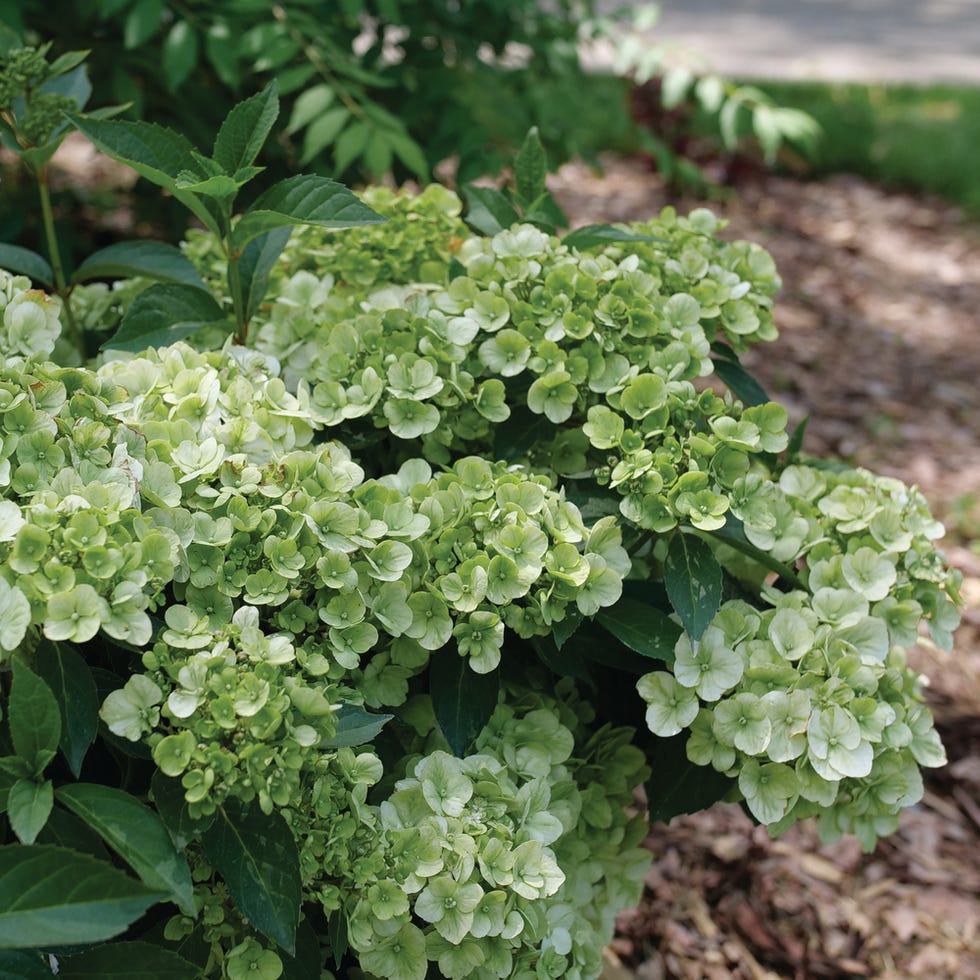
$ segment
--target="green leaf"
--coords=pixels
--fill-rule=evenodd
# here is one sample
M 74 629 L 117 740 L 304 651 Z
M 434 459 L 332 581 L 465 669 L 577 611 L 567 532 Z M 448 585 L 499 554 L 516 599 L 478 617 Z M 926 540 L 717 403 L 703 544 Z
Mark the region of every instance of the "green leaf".
M 280 952 L 283 967 L 282 980 L 320 980 L 322 974 L 321 969 L 323 962 L 319 937 L 305 916 L 299 923 L 296 938 L 296 952 L 293 956 Z
M 342 175 L 355 159 L 362 155 L 367 145 L 371 130 L 365 123 L 356 122 L 345 130 L 337 139 L 334 149 L 334 171 L 337 176 Z
M 43 845 L 9 845 L 0 847 L 0 948 L 25 949 L 100 942 L 119 934 L 164 896 L 108 864 L 65 848 Z
M 37 282 L 49 287 L 53 286 L 54 278 L 53 271 L 47 260 L 36 252 L 16 245 L 0 244 L 0 268 L 19 274 L 25 275 Z
M 467 206 L 466 223 L 483 235 L 493 236 L 519 222 L 520 217 L 505 195 L 495 189 L 466 184 L 462 190 Z
M 152 943 L 139 941 L 127 941 L 100 946 L 75 955 L 59 958 L 58 977 L 62 980 L 129 980 L 138 974 L 139 980 L 194 980 L 201 975 L 198 967 L 174 952 Z
M 124 47 L 129 50 L 139 47 L 152 37 L 160 25 L 163 13 L 163 0 L 138 0 L 127 15 L 124 25 Z
M 428 181 L 430 176 L 429 165 L 421 146 L 407 134 L 398 132 L 388 132 L 388 142 L 396 157 L 404 164 L 407 169 L 421 181 Z
M 270 273 L 286 245 L 291 233 L 291 226 L 285 226 L 260 235 L 250 241 L 243 251 L 239 261 L 239 273 L 246 311 L 246 320 L 252 320 L 267 292 Z
M 8 705 L 10 734 L 16 754 L 39 774 L 53 757 L 57 749 L 61 733 L 61 719 L 57 701 L 49 686 L 17 657 L 13 661 L 13 682 Z
M 374 714 L 352 705 L 342 705 L 335 715 L 337 727 L 333 735 L 322 740 L 320 747 L 324 749 L 355 746 L 366 744 L 374 740 L 383 728 L 394 716 L 390 714 Z
M 304 135 L 302 151 L 299 162 L 304 165 L 316 157 L 325 149 L 332 144 L 349 119 L 351 111 L 343 106 L 338 106 L 328 111 L 313 121 L 308 127 Z
M 644 656 L 666 662 L 672 662 L 674 658 L 674 647 L 683 630 L 658 608 L 624 596 L 611 607 L 600 611 L 595 619 L 600 625 L 631 650 Z
M 677 533 L 670 540 L 664 567 L 666 589 L 670 602 L 692 640 L 697 642 L 720 607 L 722 595 L 722 570 L 710 547 L 703 541 L 692 535 Z
M 528 132 L 515 160 L 514 170 L 517 200 L 525 211 L 529 210 L 534 202 L 545 192 L 545 182 L 547 170 L 547 157 L 536 126 L 532 127 Z
M 759 105 L 754 108 L 752 119 L 753 130 L 763 151 L 764 157 L 767 163 L 772 164 L 775 160 L 783 137 L 779 122 L 779 117 L 771 107 L 766 105 Z
M 73 774 L 77 779 L 89 746 L 94 742 L 98 728 L 98 713 L 100 704 L 95 683 L 87 664 L 71 646 L 43 639 L 39 645 L 35 655 L 35 668 L 38 674 L 49 686 L 57 700 L 61 719 L 61 733 L 59 744 Z
M 177 180 L 177 186 L 182 193 L 206 197 L 218 201 L 235 196 L 245 181 L 236 181 L 233 177 L 226 175 L 214 175 L 200 180 L 193 174 L 186 174 Z
M 24 844 L 33 844 L 47 821 L 53 807 L 53 787 L 51 781 L 47 780 L 42 783 L 21 779 L 14 783 L 9 792 L 7 806 L 8 818 L 12 829 L 19 840 Z
M 454 754 L 461 758 L 489 720 L 497 705 L 500 683 L 498 671 L 479 675 L 469 667 L 466 659 L 447 650 L 432 656 L 429 671 L 430 692 L 437 721 Z
M 584 617 L 576 608 L 572 607 L 566 611 L 565 619 L 554 624 L 552 631 L 552 635 L 556 647 L 560 651 L 566 642 L 577 630 L 582 623 Z
M 129 307 L 116 334 L 102 345 L 102 349 L 140 351 L 152 346 L 165 346 L 190 335 L 203 327 L 227 322 L 226 314 L 210 294 L 192 286 L 174 283 L 157 284 L 139 294 Z
M 189 843 L 203 833 L 213 822 L 213 815 L 202 817 L 192 817 L 185 799 L 185 791 L 179 780 L 166 776 L 158 769 L 151 778 L 151 796 L 158 812 L 177 850 L 184 851 Z
M 255 161 L 270 132 L 279 112 L 278 88 L 274 78 L 262 91 L 236 105 L 222 123 L 214 144 L 213 158 L 229 175 L 242 168 L 251 166 Z
M 67 51 L 63 54 L 58 56 L 48 67 L 48 78 L 55 78 L 59 75 L 63 75 L 80 65 L 92 52 L 90 51 Z
M 58 800 L 95 830 L 137 873 L 148 886 L 169 894 L 185 914 L 194 915 L 193 887 L 189 868 L 185 859 L 178 853 L 159 816 L 128 793 L 112 787 L 94 784 L 76 783 L 58 788 Z
M 671 69 L 664 74 L 661 83 L 662 103 L 665 109 L 676 108 L 685 98 L 694 80 L 694 76 L 690 69 L 685 66 L 681 65 Z
M 177 180 L 182 173 L 195 171 L 194 147 L 186 138 L 172 130 L 155 124 L 120 120 L 103 120 L 94 118 L 94 114 L 83 116 L 66 114 L 70 120 L 100 151 L 135 170 L 142 176 L 169 191 L 208 228 L 217 235 L 221 235 L 221 228 L 210 208 L 190 192 L 179 188 Z
M 229 88 L 237 89 L 240 82 L 240 73 L 238 45 L 227 24 L 223 19 L 214 23 L 208 28 L 205 43 L 206 54 L 220 80 Z
M 240 912 L 260 932 L 292 954 L 295 950 L 295 936 L 300 914 L 301 880 L 296 842 L 290 827 L 278 811 L 266 816 L 256 805 L 245 810 L 237 800 L 228 800 L 219 810 L 214 823 L 203 836 L 204 851 L 208 860 L 221 874 Z
M 565 639 L 560 649 L 554 636 L 534 637 L 530 640 L 531 645 L 541 661 L 546 667 L 559 677 L 573 677 L 589 684 L 594 685 L 587 658 L 576 642 L 579 638 L 577 633 Z
M 678 814 L 692 813 L 705 809 L 724 797 L 734 784 L 733 780 L 710 767 L 698 766 L 688 760 L 686 753 L 687 731 L 670 738 L 656 740 L 649 745 L 649 757 L 656 760 L 655 774 L 646 784 L 650 823 L 665 822 Z
M 296 99 L 285 132 L 291 135 L 312 124 L 328 110 L 335 100 L 335 92 L 329 85 L 322 83 L 305 89 Z
M 750 375 L 744 369 L 734 352 L 726 348 L 723 353 L 720 348 L 716 348 L 715 352 L 717 356 L 713 360 L 715 373 L 747 407 L 755 406 L 767 403 L 770 399 L 762 386 Z
M 635 234 L 614 226 L 605 224 L 590 224 L 571 231 L 563 237 L 562 242 L 569 247 L 582 251 L 609 244 L 628 242 L 650 242 L 665 241 L 661 237 Z
M 163 44 L 161 64 L 166 86 L 170 93 L 176 92 L 191 73 L 197 61 L 199 50 L 199 41 L 198 34 L 187 20 L 178 20 L 173 24 Z
M 796 461 L 799 459 L 805 435 L 809 420 L 809 416 L 805 416 L 794 429 L 790 437 L 786 451 L 786 456 L 789 461 Z
M 149 241 L 134 241 L 114 244 L 95 252 L 79 265 L 72 277 L 73 282 L 84 282 L 92 279 L 142 277 L 165 282 L 181 283 L 201 289 L 207 288 L 196 268 L 179 249 L 166 243 Z
M 386 220 L 361 202 L 348 188 L 328 178 L 312 175 L 299 175 L 280 182 L 261 195 L 240 220 L 233 233 L 236 248 L 241 248 L 258 235 L 275 228 L 299 224 L 307 224 L 333 229 L 380 223 Z
M 26 952 L 10 950 L 0 950 L 0 976 L 13 980 L 52 980 L 53 974 L 48 964 L 47 955 L 35 952 Z
M 36 838 L 38 843 L 62 846 L 107 862 L 111 861 L 109 852 L 105 847 L 102 840 L 88 825 L 71 813 L 60 807 L 54 807 L 43 829 Z
M 68 118 L 100 151 L 134 169 L 142 176 L 170 191 L 175 190 L 177 177 L 183 172 L 194 170 L 193 146 L 185 137 L 174 131 L 156 124 L 121 120 L 98 120 L 88 117 L 68 114 Z

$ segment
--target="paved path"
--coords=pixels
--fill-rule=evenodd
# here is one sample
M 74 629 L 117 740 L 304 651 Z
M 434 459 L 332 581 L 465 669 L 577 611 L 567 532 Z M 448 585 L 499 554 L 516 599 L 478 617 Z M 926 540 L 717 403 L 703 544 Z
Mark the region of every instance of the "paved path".
M 711 68 L 727 76 L 764 78 L 910 82 L 948 81 L 980 84 L 980 0 L 660 0 L 661 21 L 649 35 L 655 41 L 669 40 L 704 56 Z M 623 5 L 620 0 L 601 0 L 600 6 L 610 10 Z M 595 63 L 609 62 L 610 51 L 597 51 Z

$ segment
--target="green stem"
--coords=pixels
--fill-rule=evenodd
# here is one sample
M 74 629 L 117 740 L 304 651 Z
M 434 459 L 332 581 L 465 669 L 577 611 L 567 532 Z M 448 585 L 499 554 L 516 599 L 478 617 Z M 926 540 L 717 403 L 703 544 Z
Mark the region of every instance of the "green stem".
M 247 342 L 248 328 L 247 312 L 244 306 L 244 301 L 241 278 L 237 257 L 229 255 L 228 264 L 228 283 L 233 305 L 234 316 L 237 326 L 235 341 L 243 345 Z
M 82 338 L 73 314 L 70 299 L 70 290 L 67 284 L 61 260 L 55 229 L 46 167 L 36 173 L 36 177 L 41 204 L 42 216 L 47 247 L 55 282 L 56 292 L 62 300 L 70 339 L 84 355 Z

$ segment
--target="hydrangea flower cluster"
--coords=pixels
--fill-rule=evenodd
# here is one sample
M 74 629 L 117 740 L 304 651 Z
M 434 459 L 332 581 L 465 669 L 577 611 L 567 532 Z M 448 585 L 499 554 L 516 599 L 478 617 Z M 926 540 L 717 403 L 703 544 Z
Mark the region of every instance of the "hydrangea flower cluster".
M 600 248 L 580 252 L 526 224 L 486 239 L 466 237 L 453 193 L 433 187 L 414 197 L 375 188 L 364 198 L 391 221 L 337 235 L 310 229 L 294 234 L 252 335 L 256 349 L 212 340 L 108 357 L 95 367 L 59 367 L 59 302 L 0 271 L 0 664 L 46 638 L 104 658 L 107 641 L 130 658 L 129 675 L 104 697 L 100 717 L 115 738 L 140 743 L 173 788 L 189 828 L 205 827 L 219 809 L 268 817 L 296 837 L 304 901 L 319 905 L 369 974 L 391 979 L 597 977 L 616 910 L 637 900 L 646 861 L 643 818 L 627 815 L 632 789 L 650 773 L 636 732 L 596 713 L 587 686 L 596 664 L 555 681 L 574 631 L 602 628 L 628 655 L 610 669 L 640 692 L 654 736 L 687 734 L 687 759 L 727 774 L 753 814 L 775 832 L 815 814 L 826 837 L 849 831 L 869 847 L 923 791 L 919 767 L 942 764 L 943 751 L 903 651 L 924 627 L 945 647 L 957 620 L 957 583 L 934 546 L 941 531 L 918 492 L 863 471 L 778 461 L 788 444 L 785 410 L 772 402 L 750 406 L 705 387 L 718 355 L 775 337 L 770 306 L 779 281 L 763 249 L 718 239 L 719 222 L 705 210 L 634 225 Z M 214 972 L 275 980 L 286 968 L 278 952 L 252 929 L 192 828 L 187 848 L 199 916 L 174 916 L 165 933 L 172 942 L 202 930 Z M 697 632 L 668 581 L 673 542 L 695 537 L 717 573 L 717 597 Z M 448 668 L 491 697 L 464 752 L 444 727 L 433 676 Z M 83 285 L 73 294 L 81 323 L 112 322 L 144 285 L 135 279 L 113 289 Z M 375 747 L 342 738 L 343 712 L 388 711 L 396 718 Z M 600 501 L 586 519 L 565 493 L 584 487 Z M 194 235 L 186 249 L 210 275 L 211 245 Z M 668 644 L 637 634 L 667 624 Z
M 292 276 L 258 336 L 257 347 L 282 361 L 286 383 L 308 392 L 313 416 L 326 427 L 349 427 L 361 418 L 417 446 L 428 459 L 445 461 L 465 451 L 490 451 L 496 428 L 518 411 L 536 435 L 525 448 L 532 466 L 566 476 L 591 470 L 599 482 L 619 490 L 623 517 L 660 534 L 682 522 L 710 531 L 723 525 L 734 482 L 748 472 L 752 456 L 786 448 L 786 411 L 772 403 L 748 408 L 697 388 L 693 382 L 712 373 L 711 344 L 721 338 L 735 349 L 774 337 L 770 307 L 779 282 L 767 253 L 746 243 L 724 243 L 714 237 L 720 225 L 706 210 L 682 219 L 668 213 L 632 232 L 663 239 L 639 252 L 616 247 L 583 256 L 531 226 L 519 226 L 489 239 L 469 238 L 455 255 L 462 273 L 447 284 L 389 285 L 336 299 L 329 275 L 319 279 L 310 271 Z
M 427 698 L 417 699 L 410 713 L 426 753 L 407 757 L 407 773 L 377 806 L 365 805 L 365 790 L 381 778 L 382 765 L 374 754 L 345 750 L 327 764 L 309 790 L 308 802 L 291 813 L 311 891 L 329 912 L 344 907 L 349 917 L 351 942 L 369 973 L 394 980 L 423 980 L 431 962 L 448 978 L 591 977 L 600 972 L 600 950 L 611 937 L 616 910 L 637 901 L 649 856 L 638 846 L 647 832 L 644 819 L 626 815 L 632 787 L 646 775 L 644 755 L 630 743 L 635 733 L 624 728 L 592 732 L 570 705 L 571 687 L 565 682 L 561 701 L 524 692 L 514 703 L 500 704 L 469 756 L 457 758 L 443 750 Z M 335 814 L 339 797 L 355 799 L 350 819 L 329 829 L 318 818 Z M 337 881 L 356 881 L 356 887 L 342 892 Z
M 942 532 L 920 495 L 900 482 L 858 470 L 840 472 L 796 465 L 785 468 L 777 482 L 746 481 L 733 509 L 743 520 L 747 539 L 780 561 L 803 565 L 807 590 L 762 590 L 768 608 L 757 609 L 738 599 L 724 604 L 697 643 L 682 633 L 667 671 L 653 671 L 640 679 L 637 689 L 648 705 L 647 720 L 652 732 L 666 737 L 690 728 L 687 750 L 690 761 L 734 775 L 752 814 L 775 833 L 808 816 L 818 815 L 825 840 L 853 832 L 869 850 L 879 836 L 895 831 L 900 810 L 920 800 L 923 788 L 918 766 L 943 766 L 946 756 L 921 697 L 922 678 L 907 668 L 903 648 L 915 643 L 923 622 L 936 642 L 948 649 L 957 619 L 955 578 L 940 562 L 932 543 Z

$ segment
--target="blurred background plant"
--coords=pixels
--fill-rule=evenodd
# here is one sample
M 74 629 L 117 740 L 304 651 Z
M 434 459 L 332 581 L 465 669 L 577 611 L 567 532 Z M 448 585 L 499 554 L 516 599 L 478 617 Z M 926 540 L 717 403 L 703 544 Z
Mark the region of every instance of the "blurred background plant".
M 271 4 L 254 0 L 53 0 L 1 0 L 0 27 L 24 44 L 50 43 L 57 54 L 84 37 L 91 50 L 89 70 L 95 103 L 123 103 L 130 118 L 152 118 L 200 143 L 207 139 L 237 100 L 256 93 L 274 76 L 290 120 L 284 134 L 265 154 L 269 182 L 302 168 L 354 183 L 384 178 L 428 180 L 438 162 L 452 158 L 459 183 L 504 169 L 529 128 L 537 127 L 553 167 L 577 155 L 595 163 L 600 149 L 651 152 L 667 181 L 703 185 L 703 170 L 688 158 L 694 114 L 714 120 L 714 150 L 729 153 L 750 143 L 772 164 L 786 141 L 805 152 L 811 149 L 818 129 L 804 112 L 779 107 L 759 89 L 727 82 L 666 42 L 652 45 L 643 35 L 656 21 L 658 7 L 627 5 L 609 14 L 598 0 L 565 0 L 545 5 L 533 0 L 467 0 L 454 4 L 430 0 L 293 0 Z M 598 44 L 615 48 L 615 72 L 590 72 L 588 52 Z

